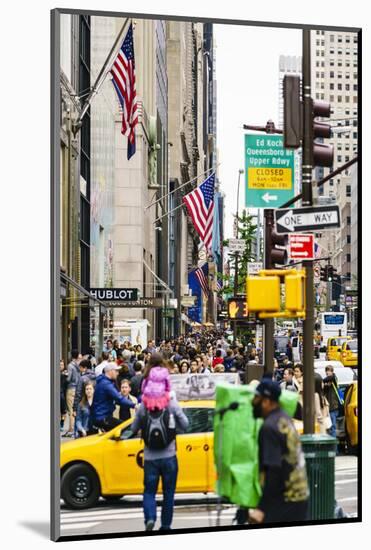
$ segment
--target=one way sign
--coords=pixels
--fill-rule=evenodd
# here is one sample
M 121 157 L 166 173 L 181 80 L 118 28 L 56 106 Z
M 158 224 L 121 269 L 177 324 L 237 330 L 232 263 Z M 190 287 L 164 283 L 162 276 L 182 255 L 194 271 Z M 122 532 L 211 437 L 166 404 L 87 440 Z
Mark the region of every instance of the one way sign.
M 339 208 L 337 205 L 334 206 L 313 207 L 290 209 L 278 209 L 274 210 L 277 234 L 285 234 L 293 232 L 314 231 L 312 232 L 327 230 L 336 227 L 340 227 L 340 215 Z

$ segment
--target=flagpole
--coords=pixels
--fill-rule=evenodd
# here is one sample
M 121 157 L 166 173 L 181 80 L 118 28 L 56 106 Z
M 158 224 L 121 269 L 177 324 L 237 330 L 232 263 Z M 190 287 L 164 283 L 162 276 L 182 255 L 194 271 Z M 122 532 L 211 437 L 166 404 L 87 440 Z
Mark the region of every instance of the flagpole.
M 155 224 L 158 221 L 164 217 L 165 217 L 171 214 L 175 211 L 182 207 L 182 206 L 186 206 L 184 205 L 186 204 L 182 203 L 168 212 L 159 217 L 155 219 L 153 223 Z
M 149 208 L 162 200 L 169 195 L 173 193 L 187 185 L 196 179 L 197 179 L 202 176 L 209 172 L 215 172 L 217 167 L 221 164 L 219 163 L 214 167 L 216 168 L 211 168 L 194 177 L 186 182 L 180 185 L 175 189 L 163 195 L 158 199 L 152 203 L 145 207 L 145 210 L 149 209 Z
M 84 104 L 80 114 L 77 119 L 76 124 L 80 123 L 85 115 L 90 105 L 92 100 L 97 93 L 99 89 L 103 83 L 110 69 L 110 63 L 112 59 L 114 53 L 117 54 L 119 43 L 121 47 L 121 43 L 128 24 L 131 20 L 130 18 L 126 18 L 124 23 L 105 61 L 92 89 Z

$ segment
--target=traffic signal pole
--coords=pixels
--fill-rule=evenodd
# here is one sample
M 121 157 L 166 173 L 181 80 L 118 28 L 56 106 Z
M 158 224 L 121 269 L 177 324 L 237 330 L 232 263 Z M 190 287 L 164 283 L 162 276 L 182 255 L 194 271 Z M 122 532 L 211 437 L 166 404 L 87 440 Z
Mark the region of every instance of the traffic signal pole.
M 314 350 L 313 346 L 314 324 L 314 286 L 313 265 L 313 261 L 304 261 L 303 265 L 306 271 L 305 289 L 306 301 L 305 319 L 303 323 L 303 361 L 304 365 L 303 382 L 303 408 L 304 434 L 313 434 L 315 426 L 314 395 Z M 310 41 L 310 30 L 304 29 L 303 35 L 302 80 L 303 108 L 303 133 L 302 156 L 302 206 L 312 206 L 313 202 L 312 191 L 313 142 L 313 123 L 311 89 L 311 64 Z
M 264 374 L 273 373 L 274 351 L 274 319 L 264 319 Z M 271 253 L 272 249 L 272 235 L 274 223 L 273 213 L 273 209 L 264 209 L 264 269 L 273 269 Z

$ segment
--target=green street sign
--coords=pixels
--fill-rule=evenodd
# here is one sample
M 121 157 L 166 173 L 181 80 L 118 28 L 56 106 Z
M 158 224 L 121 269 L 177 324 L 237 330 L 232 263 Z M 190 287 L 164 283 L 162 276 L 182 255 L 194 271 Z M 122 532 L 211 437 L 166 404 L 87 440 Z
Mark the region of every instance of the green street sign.
M 294 184 L 295 180 L 294 159 L 294 151 L 283 148 L 283 136 L 274 134 L 245 134 L 245 172 L 246 176 L 245 185 L 245 207 L 272 208 L 277 208 L 289 200 L 294 197 Z

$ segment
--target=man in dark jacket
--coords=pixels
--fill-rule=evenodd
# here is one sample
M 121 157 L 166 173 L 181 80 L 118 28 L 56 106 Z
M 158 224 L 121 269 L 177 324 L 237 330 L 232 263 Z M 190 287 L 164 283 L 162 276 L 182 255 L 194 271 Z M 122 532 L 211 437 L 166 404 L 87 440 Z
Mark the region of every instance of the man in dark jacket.
M 264 378 L 257 387 L 253 401 L 253 413 L 255 418 L 263 417 L 264 421 L 259 433 L 259 465 L 262 487 L 262 495 L 257 509 L 248 511 L 251 523 L 268 523 L 298 521 L 305 521 L 307 517 L 308 499 L 309 494 L 304 456 L 302 450 L 300 440 L 292 420 L 280 407 L 279 402 L 281 391 L 278 383 L 268 378 Z
M 122 422 L 121 420 L 113 417 L 113 413 L 117 404 L 123 407 L 134 408 L 135 404 L 130 400 L 124 397 L 117 389 L 115 384 L 120 368 L 115 362 L 109 362 L 104 369 L 104 373 L 97 378 L 92 407 L 91 411 L 92 421 L 93 425 L 106 431 L 110 431 Z
M 143 377 L 142 372 L 142 368 L 144 367 L 144 363 L 143 362 L 138 360 L 134 365 L 134 369 L 135 375 L 131 378 L 130 383 L 131 381 L 131 393 L 134 397 L 138 398 L 140 394 L 140 390 Z
M 325 368 L 326 376 L 323 380 L 324 386 L 324 393 L 329 403 L 329 409 L 332 425 L 329 431 L 329 435 L 336 437 L 336 428 L 337 420 L 339 413 L 339 395 L 338 391 L 337 378 L 334 372 L 334 368 L 331 365 Z

